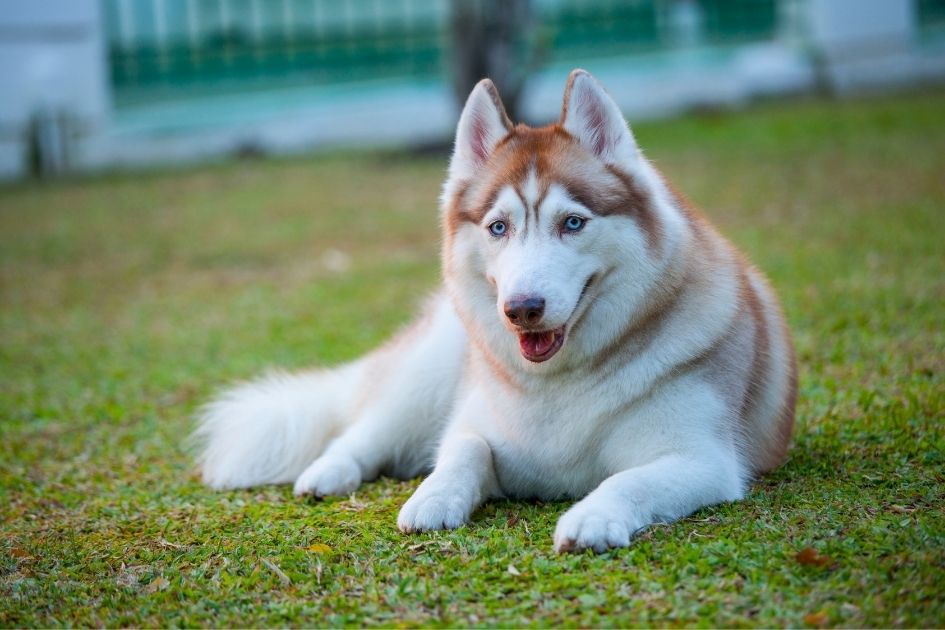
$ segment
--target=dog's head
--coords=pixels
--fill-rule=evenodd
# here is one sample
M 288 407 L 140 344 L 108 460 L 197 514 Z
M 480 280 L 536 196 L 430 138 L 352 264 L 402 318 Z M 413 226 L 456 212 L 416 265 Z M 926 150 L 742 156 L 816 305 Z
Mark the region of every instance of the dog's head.
M 653 199 L 658 177 L 642 157 L 617 105 L 594 78 L 585 71 L 575 70 L 568 79 L 560 122 L 540 129 L 511 124 L 492 81 L 482 80 L 470 94 L 459 121 L 449 175 L 443 191 L 444 260 L 446 282 L 459 313 L 473 337 L 489 351 L 528 370 L 541 370 L 572 364 L 599 349 L 615 326 L 607 317 L 628 313 L 643 297 L 643 288 L 650 283 L 664 230 L 655 213 Z

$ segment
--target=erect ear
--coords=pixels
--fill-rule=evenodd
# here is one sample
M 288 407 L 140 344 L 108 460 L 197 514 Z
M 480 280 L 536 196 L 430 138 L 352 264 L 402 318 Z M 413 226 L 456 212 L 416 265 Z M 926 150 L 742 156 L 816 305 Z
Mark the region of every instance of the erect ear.
M 637 146 L 624 118 L 617 105 L 597 80 L 584 70 L 576 69 L 570 73 L 564 96 L 563 107 L 560 124 L 569 134 L 578 139 L 582 146 L 605 163 L 612 164 L 627 164 L 635 160 L 638 154 Z
M 512 130 L 513 126 L 506 113 L 497 90 L 491 80 L 483 79 L 474 87 L 467 100 L 459 120 L 456 135 L 454 152 L 450 163 L 449 172 L 450 179 L 466 178 L 472 176 L 487 160 L 500 140 Z

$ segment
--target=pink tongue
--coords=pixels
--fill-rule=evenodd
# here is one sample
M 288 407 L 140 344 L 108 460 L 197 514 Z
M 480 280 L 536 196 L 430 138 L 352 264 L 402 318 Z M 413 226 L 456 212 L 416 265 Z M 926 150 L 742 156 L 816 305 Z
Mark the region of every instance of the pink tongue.
M 539 356 L 545 353 L 551 348 L 554 343 L 554 331 L 548 331 L 537 333 L 522 333 L 519 338 L 521 351 L 531 356 Z

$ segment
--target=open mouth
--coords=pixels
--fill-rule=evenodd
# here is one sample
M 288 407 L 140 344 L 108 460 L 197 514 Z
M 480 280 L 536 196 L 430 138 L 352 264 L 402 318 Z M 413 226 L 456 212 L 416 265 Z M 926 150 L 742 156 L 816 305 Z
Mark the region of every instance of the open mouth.
M 530 332 L 519 332 L 520 353 L 529 361 L 539 363 L 547 360 L 554 356 L 562 346 L 565 338 L 565 325 L 553 330 Z
M 539 363 L 549 360 L 560 350 L 565 341 L 568 322 L 556 329 L 540 331 L 519 331 L 518 335 L 520 351 L 523 357 L 529 361 Z M 570 319 L 571 324 L 575 323 L 574 317 L 590 288 L 597 278 L 598 274 L 590 274 L 584 285 Z M 581 313 L 577 313 L 580 319 Z

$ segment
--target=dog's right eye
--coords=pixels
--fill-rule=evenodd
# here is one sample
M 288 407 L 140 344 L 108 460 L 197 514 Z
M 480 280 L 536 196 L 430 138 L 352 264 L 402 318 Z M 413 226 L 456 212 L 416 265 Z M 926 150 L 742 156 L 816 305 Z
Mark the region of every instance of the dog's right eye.
M 505 235 L 508 229 L 506 223 L 500 220 L 499 221 L 495 221 L 488 226 L 489 231 L 493 236 L 500 237 Z

